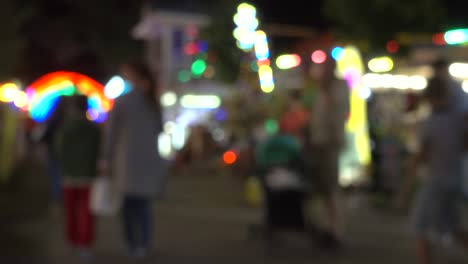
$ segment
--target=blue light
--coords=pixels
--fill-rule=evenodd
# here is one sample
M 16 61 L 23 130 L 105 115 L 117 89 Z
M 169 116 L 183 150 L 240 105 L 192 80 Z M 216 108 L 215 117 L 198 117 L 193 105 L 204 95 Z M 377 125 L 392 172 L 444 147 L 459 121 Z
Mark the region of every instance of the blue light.
M 228 116 L 228 112 L 225 110 L 221 108 L 220 109 L 219 108 L 217 112 L 216 110 L 215 116 L 216 120 L 222 122 L 220 121 L 224 121 L 226 120 Z
M 208 50 L 208 43 L 206 41 L 202 40 L 201 40 L 197 42 L 197 48 L 198 52 L 207 52 Z
M 42 122 L 46 120 L 50 115 L 53 110 L 57 104 L 60 97 L 60 95 L 55 93 L 53 93 L 49 96 L 45 97 L 36 107 L 31 113 L 31 117 L 34 121 L 38 122 Z
M 93 121 L 97 123 L 101 123 L 103 122 L 107 119 L 108 115 L 106 112 L 99 112 L 97 119 L 96 119 Z
M 336 47 L 332 50 L 331 55 L 336 61 L 337 61 L 343 58 L 343 57 L 345 53 L 345 52 L 344 48 L 340 47 Z

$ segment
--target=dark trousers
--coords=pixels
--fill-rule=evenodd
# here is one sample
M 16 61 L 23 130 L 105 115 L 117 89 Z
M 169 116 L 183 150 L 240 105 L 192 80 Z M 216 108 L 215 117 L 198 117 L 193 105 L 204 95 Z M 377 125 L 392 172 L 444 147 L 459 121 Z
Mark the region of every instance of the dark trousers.
M 130 250 L 134 250 L 138 248 L 148 249 L 151 245 L 152 229 L 152 225 L 151 200 L 147 198 L 138 197 L 126 195 L 124 198 L 122 210 L 123 224 L 124 228 L 124 232 L 127 244 Z
M 54 202 L 61 202 L 62 198 L 62 192 L 61 188 L 62 184 L 61 169 L 60 163 L 58 159 L 54 153 L 49 152 L 48 156 L 47 167 L 47 172 L 49 179 L 49 187 L 51 200 Z

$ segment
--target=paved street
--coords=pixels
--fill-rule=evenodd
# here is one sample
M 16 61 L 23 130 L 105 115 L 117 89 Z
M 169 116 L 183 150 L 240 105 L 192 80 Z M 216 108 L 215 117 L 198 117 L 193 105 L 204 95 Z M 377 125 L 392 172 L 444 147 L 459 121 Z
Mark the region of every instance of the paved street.
M 238 180 L 224 175 L 193 175 L 189 176 L 174 176 L 171 182 L 171 194 L 166 201 L 155 203 L 156 221 L 155 236 L 155 257 L 147 263 L 323 263 L 415 263 L 410 251 L 410 243 L 404 217 L 371 209 L 365 198 L 354 195 L 345 200 L 346 214 L 349 220 L 346 247 L 340 255 L 334 256 L 326 252 L 321 252 L 301 236 L 285 235 L 280 246 L 273 252 L 268 252 L 261 240 L 248 240 L 246 231 L 248 224 L 258 222 L 260 218 L 260 210 L 245 207 L 242 198 L 242 186 Z M 12 250 L 1 254 L 0 263 L 73 263 L 77 262 L 64 242 L 61 214 L 60 210 L 51 210 L 49 214 L 28 223 L 27 219 L 23 219 L 22 232 L 32 238 L 41 250 L 31 251 L 30 256 L 21 256 L 22 250 Z M 98 224 L 98 239 L 96 245 L 97 263 L 132 263 L 126 259 L 121 237 L 119 222 L 112 218 L 100 218 Z M 456 249 L 452 248 L 438 252 L 439 263 L 465 263 Z M 3 257 L 11 254 L 10 258 Z

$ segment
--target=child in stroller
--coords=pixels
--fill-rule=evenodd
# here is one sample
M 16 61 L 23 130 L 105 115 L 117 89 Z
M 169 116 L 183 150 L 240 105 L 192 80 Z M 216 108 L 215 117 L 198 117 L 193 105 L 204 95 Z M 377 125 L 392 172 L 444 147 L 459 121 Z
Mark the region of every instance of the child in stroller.
M 311 174 L 307 168 L 307 164 L 304 160 L 302 150 L 300 145 L 294 137 L 283 134 L 278 134 L 271 137 L 257 147 L 256 152 L 257 174 L 260 178 L 262 184 L 264 196 L 264 226 L 250 226 L 250 234 L 253 235 L 262 232 L 268 242 L 272 242 L 275 231 L 295 231 L 304 232 L 320 246 L 325 247 L 332 247 L 331 236 L 320 230 L 311 221 L 307 220 L 304 210 L 305 203 L 310 187 L 311 181 L 306 176 Z

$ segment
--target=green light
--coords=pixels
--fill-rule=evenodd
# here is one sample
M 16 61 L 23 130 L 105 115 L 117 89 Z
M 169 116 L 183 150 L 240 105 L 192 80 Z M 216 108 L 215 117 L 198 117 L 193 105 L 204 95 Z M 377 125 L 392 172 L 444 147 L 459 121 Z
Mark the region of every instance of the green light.
M 250 69 L 254 72 L 258 72 L 259 68 L 257 62 L 258 61 L 253 61 L 250 66 Z
M 277 121 L 273 119 L 270 119 L 265 122 L 265 129 L 267 133 L 267 134 L 272 135 L 278 132 L 279 128 L 278 122 Z
M 190 81 L 191 75 L 191 73 L 190 72 L 186 70 L 183 70 L 178 73 L 178 80 L 183 83 Z
M 197 76 L 201 76 L 206 69 L 207 66 L 204 60 L 199 59 L 193 62 L 191 69 L 193 74 L 193 75 Z

